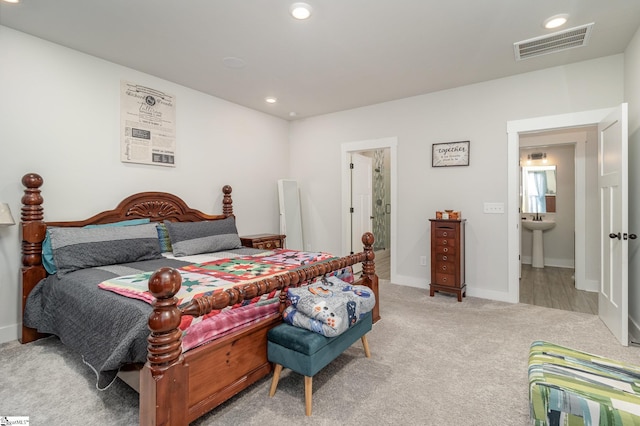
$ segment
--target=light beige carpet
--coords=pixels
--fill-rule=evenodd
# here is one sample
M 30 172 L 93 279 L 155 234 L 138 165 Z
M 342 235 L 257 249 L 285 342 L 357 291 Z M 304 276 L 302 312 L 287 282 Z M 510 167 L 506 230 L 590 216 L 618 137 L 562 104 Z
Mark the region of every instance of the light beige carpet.
M 629 362 L 640 364 L 640 350 L 636 347 L 620 347 L 597 316 L 520 304 L 510 304 L 467 297 L 459 304 L 453 296 L 438 294 L 431 299 L 427 290 L 397 286 L 383 280 L 380 286 L 382 319 L 368 336 L 372 357 L 366 360 L 359 342 L 314 377 L 313 417 L 304 416 L 303 377 L 285 370 L 274 398 L 268 398 L 269 378 L 261 381 L 194 423 L 198 425 L 323 425 L 348 424 L 393 425 L 529 425 L 527 374 L 528 347 L 533 340 L 542 339 Z M 54 337 L 27 345 L 11 342 L 0 346 L 0 415 L 29 415 L 33 425 L 56 424 L 77 425 L 138 424 L 137 395 L 119 380 L 105 392 L 96 391 L 94 373 L 82 363 L 80 356 L 68 350 Z

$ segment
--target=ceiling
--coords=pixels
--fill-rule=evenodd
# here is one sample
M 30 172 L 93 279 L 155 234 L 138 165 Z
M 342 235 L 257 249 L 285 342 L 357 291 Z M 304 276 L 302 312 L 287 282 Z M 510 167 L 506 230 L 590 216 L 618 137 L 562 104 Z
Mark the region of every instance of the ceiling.
M 288 13 L 292 0 L 116 0 L 102 1 L 80 0 L 23 0 L 18 4 L 0 3 L 0 24 L 139 71 L 257 110 L 289 120 L 349 109 L 623 52 L 640 25 L 640 1 L 636 0 L 331 0 L 305 0 L 314 10 L 307 21 L 295 21 Z M 569 13 L 569 22 L 559 30 L 596 22 L 587 46 L 519 61 L 515 60 L 513 43 L 558 31 L 543 29 L 542 21 L 558 13 Z M 277 97 L 278 103 L 268 105 L 264 99 L 268 96 Z M 232 58 L 230 66 L 225 64 L 224 58 Z

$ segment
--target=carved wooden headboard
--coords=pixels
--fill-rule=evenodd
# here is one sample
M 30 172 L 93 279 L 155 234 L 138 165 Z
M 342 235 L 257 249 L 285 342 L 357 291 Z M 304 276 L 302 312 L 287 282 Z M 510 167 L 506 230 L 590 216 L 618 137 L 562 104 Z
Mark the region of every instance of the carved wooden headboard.
M 187 222 L 223 219 L 233 215 L 233 205 L 231 195 L 232 189 L 228 184 L 222 188 L 223 198 L 222 215 L 209 215 L 195 209 L 190 208 L 180 197 L 166 192 L 143 192 L 132 195 L 121 201 L 115 209 L 102 212 L 84 220 L 72 221 L 44 222 L 43 198 L 40 189 L 43 184 L 43 178 L 39 175 L 32 172 L 23 176 L 22 181 L 25 188 L 22 200 L 21 218 L 22 250 L 21 266 L 23 310 L 28 296 L 38 282 L 47 275 L 42 262 L 42 245 L 45 238 L 47 226 L 66 227 L 81 227 L 87 225 L 112 223 L 125 220 L 147 218 L 153 221 L 168 221 Z M 23 327 L 22 342 L 26 338 L 38 336 L 35 330 Z

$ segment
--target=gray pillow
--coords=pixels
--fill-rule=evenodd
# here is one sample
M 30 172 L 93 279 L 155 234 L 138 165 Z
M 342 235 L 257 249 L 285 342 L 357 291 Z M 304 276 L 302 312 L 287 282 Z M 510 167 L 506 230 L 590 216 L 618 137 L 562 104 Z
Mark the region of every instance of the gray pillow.
M 162 257 L 155 223 L 141 225 L 120 227 L 90 228 L 49 228 L 54 259 L 59 276 L 76 270 L 99 266 L 155 259 Z
M 174 222 L 164 221 L 165 225 L 169 233 L 174 256 L 184 256 L 233 249 L 242 247 L 240 239 L 238 235 L 234 217 L 229 217 L 221 220 L 194 222 Z

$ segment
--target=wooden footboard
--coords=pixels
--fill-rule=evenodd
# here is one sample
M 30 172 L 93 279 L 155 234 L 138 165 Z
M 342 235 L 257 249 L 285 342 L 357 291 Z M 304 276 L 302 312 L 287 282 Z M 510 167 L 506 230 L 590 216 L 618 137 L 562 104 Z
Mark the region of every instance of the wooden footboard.
M 149 329 L 147 361 L 144 366 L 136 366 L 140 374 L 129 373 L 125 380 L 140 392 L 140 425 L 186 425 L 270 373 L 272 365 L 267 361 L 266 332 L 281 321 L 280 315 L 276 314 L 211 342 L 190 350 L 183 354 L 179 326 L 182 314 L 199 316 L 269 292 L 297 285 L 315 277 L 359 263 L 363 264 L 362 275 L 357 283 L 371 288 L 376 296 L 376 304 L 373 311 L 374 322 L 379 319 L 378 277 L 375 273 L 373 245 L 374 235 L 368 232 L 362 236 L 363 252 L 288 272 L 208 296 L 197 298 L 184 308 L 178 308 L 175 296 L 181 286 L 181 275 L 173 268 L 163 268 L 155 272 L 149 281 L 149 289 L 156 299 L 148 321 Z M 22 251 L 21 277 L 23 314 L 27 298 L 38 282 L 47 276 L 42 260 L 42 248 L 47 226 L 81 226 L 116 222 L 129 219 L 148 218 L 152 221 L 194 221 L 223 219 L 233 215 L 230 185 L 223 187 L 223 215 L 208 215 L 189 207 L 177 196 L 161 192 L 146 192 L 135 194 L 125 199 L 113 210 L 105 211 L 83 221 L 63 222 L 44 222 L 43 201 L 40 190 L 44 180 L 39 175 L 32 173 L 24 176 L 22 182 L 25 187 L 21 219 Z M 21 343 L 27 343 L 43 336 L 36 330 L 22 326 Z
M 362 239 L 364 246 L 363 252 L 327 262 L 308 266 L 295 271 L 287 272 L 252 283 L 234 287 L 213 295 L 195 299 L 183 309 L 178 308 L 175 295 L 180 288 L 181 276 L 174 268 L 163 268 L 155 272 L 149 280 L 149 289 L 156 299 L 153 305 L 154 310 L 149 319 L 150 334 L 148 349 L 148 361 L 141 372 L 140 381 L 140 425 L 186 425 L 269 373 L 272 367 L 267 359 L 266 332 L 281 321 L 279 315 L 272 317 L 242 331 L 182 354 L 181 347 L 180 317 L 184 314 L 196 316 L 204 315 L 215 309 L 220 309 L 263 294 L 293 286 L 319 276 L 362 262 L 363 266 L 363 275 L 358 284 L 366 285 L 374 291 L 376 302 L 373 312 L 374 321 L 379 320 L 378 278 L 375 273 L 373 245 L 374 239 L 373 234 L 365 233 Z M 281 291 L 281 298 L 287 296 Z

